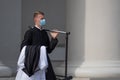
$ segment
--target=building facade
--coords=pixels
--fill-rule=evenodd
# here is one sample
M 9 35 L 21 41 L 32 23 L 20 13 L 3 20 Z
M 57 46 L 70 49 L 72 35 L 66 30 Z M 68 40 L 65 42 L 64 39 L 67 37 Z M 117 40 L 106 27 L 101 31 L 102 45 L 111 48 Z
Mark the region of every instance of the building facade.
M 1 35 L 0 44 L 1 42 L 0 49 L 0 80 L 14 80 L 15 75 L 17 67 L 16 68 L 17 59 L 19 55 L 19 47 L 24 34 L 24 32 L 29 28 L 26 26 L 33 26 L 32 17 L 33 12 L 37 10 L 41 10 L 45 12 L 48 23 L 47 23 L 49 27 L 45 27 L 50 29 L 57 28 L 61 30 L 70 31 L 71 33 L 69 37 L 69 53 L 68 58 L 69 56 L 68 63 L 68 75 L 72 75 L 73 76 L 73 80 L 119 80 L 120 78 L 120 38 L 119 34 L 120 30 L 120 0 L 54 0 L 50 1 L 40 0 L 33 1 L 25 0 L 1 0 L 0 3 L 0 11 L 1 9 L 0 19 L 1 23 L 0 24 L 0 37 Z M 64 35 L 60 35 L 59 37 L 59 41 L 60 41 L 57 47 L 50 56 L 51 56 L 56 74 L 59 74 L 64 75 L 64 52 L 65 50 Z

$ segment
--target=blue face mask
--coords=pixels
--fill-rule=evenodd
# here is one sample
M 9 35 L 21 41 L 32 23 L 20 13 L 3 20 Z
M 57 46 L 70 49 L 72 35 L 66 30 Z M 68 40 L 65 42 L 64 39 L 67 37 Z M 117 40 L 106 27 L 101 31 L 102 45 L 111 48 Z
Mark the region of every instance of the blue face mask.
M 46 24 L 46 20 L 45 19 L 41 19 L 43 20 L 40 20 L 40 26 L 44 26 Z

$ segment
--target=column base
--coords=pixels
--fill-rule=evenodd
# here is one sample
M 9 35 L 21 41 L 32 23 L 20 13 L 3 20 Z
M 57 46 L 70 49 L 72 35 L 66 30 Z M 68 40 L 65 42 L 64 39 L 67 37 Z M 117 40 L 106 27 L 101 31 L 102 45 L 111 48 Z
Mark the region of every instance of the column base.
M 8 77 L 12 76 L 12 70 L 8 67 L 1 65 L 0 66 L 0 78 L 4 77 Z
M 80 66 L 78 63 L 78 66 L 76 61 L 76 64 L 72 62 L 68 64 L 68 75 L 72 75 L 73 77 L 80 78 L 78 77 L 83 78 L 81 77 L 86 78 L 104 78 L 109 77 L 113 77 L 117 78 L 115 77 L 120 77 L 120 61 L 87 61 L 83 62 Z M 64 75 L 64 68 L 65 70 L 64 65 L 62 65 L 58 67 L 55 69 L 56 74 L 63 75 Z

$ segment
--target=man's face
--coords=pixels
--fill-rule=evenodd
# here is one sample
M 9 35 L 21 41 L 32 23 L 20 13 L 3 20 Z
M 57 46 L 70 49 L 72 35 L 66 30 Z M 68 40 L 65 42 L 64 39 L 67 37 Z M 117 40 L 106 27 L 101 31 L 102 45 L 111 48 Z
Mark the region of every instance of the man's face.
M 40 25 L 40 20 L 44 19 L 44 16 L 42 14 L 38 14 L 35 18 L 34 16 L 34 23 L 36 23 Z

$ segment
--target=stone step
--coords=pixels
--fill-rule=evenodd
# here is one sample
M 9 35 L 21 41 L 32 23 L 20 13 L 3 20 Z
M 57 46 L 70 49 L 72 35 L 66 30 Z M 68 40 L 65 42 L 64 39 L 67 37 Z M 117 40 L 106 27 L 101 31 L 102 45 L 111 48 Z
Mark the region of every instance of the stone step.
M 9 78 L 0 78 L 0 80 L 15 80 L 15 77 L 11 77 Z

